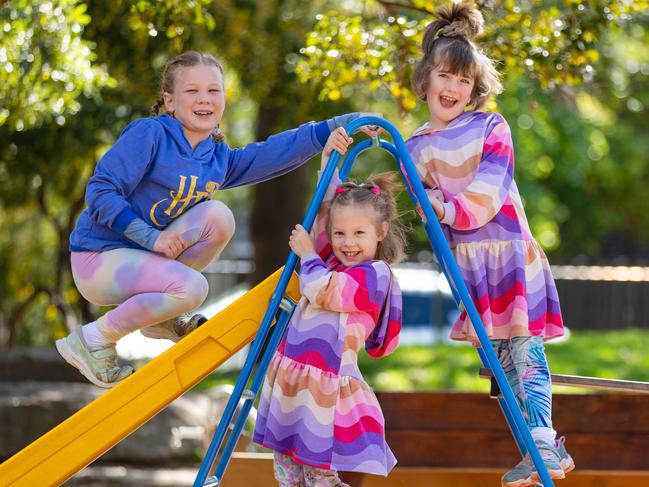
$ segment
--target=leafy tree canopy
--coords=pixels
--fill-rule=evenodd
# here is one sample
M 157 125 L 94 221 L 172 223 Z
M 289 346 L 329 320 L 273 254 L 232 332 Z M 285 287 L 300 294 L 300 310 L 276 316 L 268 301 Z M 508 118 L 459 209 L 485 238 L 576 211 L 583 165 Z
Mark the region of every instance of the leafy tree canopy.
M 39 125 L 53 118 L 60 124 L 65 123 L 65 116 L 77 113 L 80 107 L 78 99 L 81 95 L 91 96 L 111 81 L 105 69 L 101 66 L 94 64 L 93 43 L 83 38 L 83 32 L 90 19 L 86 12 L 86 5 L 76 0 L 58 0 L 34 2 L 30 0 L 11 0 L 0 5 L 0 26 L 2 33 L 0 40 L 0 98 L 2 102 L 0 109 L 0 126 L 7 124 L 11 129 L 19 131 Z
M 403 111 L 415 108 L 416 98 L 409 84 L 413 67 L 420 56 L 420 46 L 425 28 L 432 19 L 431 14 L 437 6 L 445 2 L 424 0 L 398 1 L 377 0 L 369 2 L 350 2 L 355 7 L 347 11 L 333 11 L 320 15 L 301 52 L 305 56 L 297 68 L 301 80 L 321 83 L 321 97 L 336 100 L 342 96 L 341 88 L 355 84 L 375 90 L 384 87 L 397 100 Z M 635 13 L 646 11 L 649 2 L 645 1 L 604 0 L 532 1 L 523 2 L 508 0 L 501 2 L 482 0 L 475 3 L 485 16 L 485 32 L 479 40 L 489 56 L 501 63 L 500 70 L 505 76 L 518 76 L 524 73 L 536 80 L 544 88 L 578 84 L 593 79 L 594 65 L 599 59 L 598 45 L 604 33 L 630 20 Z

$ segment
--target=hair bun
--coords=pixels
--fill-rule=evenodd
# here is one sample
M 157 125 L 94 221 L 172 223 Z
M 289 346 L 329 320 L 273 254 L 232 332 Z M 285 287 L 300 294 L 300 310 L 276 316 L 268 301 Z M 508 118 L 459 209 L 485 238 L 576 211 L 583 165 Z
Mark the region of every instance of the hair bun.
M 471 40 L 482 33 L 484 22 L 482 14 L 467 1 L 462 3 L 455 3 L 451 6 L 443 6 L 434 11 L 438 19 L 445 21 L 446 25 L 438 31 L 440 36 L 449 37 L 455 37 L 459 36 Z

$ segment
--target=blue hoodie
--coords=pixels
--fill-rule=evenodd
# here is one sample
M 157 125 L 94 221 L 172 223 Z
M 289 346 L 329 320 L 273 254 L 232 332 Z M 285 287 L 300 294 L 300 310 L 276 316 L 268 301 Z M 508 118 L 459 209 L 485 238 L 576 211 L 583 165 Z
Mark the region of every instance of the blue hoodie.
M 115 143 L 99 161 L 86 189 L 86 208 L 80 216 L 70 238 L 70 251 L 103 251 L 118 248 L 145 248 L 123 234 L 131 223 L 144 223 L 158 230 L 164 230 L 168 224 L 196 204 L 209 199 L 215 190 L 259 183 L 284 174 L 298 167 L 322 150 L 333 125 L 327 122 L 310 122 L 270 137 L 264 142 L 253 143 L 241 148 L 233 149 L 223 142 L 217 143 L 211 137 L 201 142 L 193 149 L 185 136 L 181 123 L 167 114 L 156 117 L 140 119 L 129 124 Z

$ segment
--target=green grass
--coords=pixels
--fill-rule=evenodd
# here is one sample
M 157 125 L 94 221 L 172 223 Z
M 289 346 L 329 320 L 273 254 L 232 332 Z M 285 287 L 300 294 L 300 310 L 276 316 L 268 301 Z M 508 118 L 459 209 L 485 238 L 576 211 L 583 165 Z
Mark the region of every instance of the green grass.
M 451 390 L 473 392 L 487 392 L 489 387 L 488 381 L 477 376 L 480 362 L 474 347 L 464 344 L 436 344 L 429 346 L 402 346 L 389 356 L 379 359 L 372 359 L 362 352 L 359 359 L 359 365 L 366 380 L 375 390 L 408 391 L 439 390 Z M 558 343 L 548 343 L 545 348 L 552 373 L 649 382 L 649 330 L 624 330 L 603 332 L 585 331 L 574 332 L 568 340 Z M 208 387 L 221 383 L 234 383 L 238 375 L 237 370 L 222 374 L 217 371 L 201 383 L 201 388 Z M 583 392 L 583 390 L 556 387 L 556 392 Z

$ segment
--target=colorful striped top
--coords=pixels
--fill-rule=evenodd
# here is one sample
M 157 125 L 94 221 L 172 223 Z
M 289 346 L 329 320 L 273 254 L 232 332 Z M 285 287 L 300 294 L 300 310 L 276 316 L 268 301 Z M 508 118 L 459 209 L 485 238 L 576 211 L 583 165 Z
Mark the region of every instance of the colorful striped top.
M 443 222 L 449 224 L 446 228 L 451 245 L 460 242 L 472 242 L 492 239 L 501 240 L 531 240 L 532 238 L 514 176 L 514 161 L 513 146 L 509 126 L 501 114 L 468 111 L 453 120 L 446 129 L 440 131 L 429 128 L 427 124 L 419 128 L 405 143 L 412 157 L 424 186 L 430 195 L 434 189 L 442 190 L 446 215 Z
M 468 111 L 455 118 L 444 130 L 434 130 L 424 124 L 405 143 L 430 199 L 435 198 L 443 202 L 445 213 L 441 223 L 470 294 L 477 308 L 489 337 L 497 339 L 507 339 L 519 336 L 543 336 L 547 339 L 563 335 L 563 327 L 557 291 L 546 256 L 531 234 L 519 192 L 514 179 L 514 152 L 509 126 L 501 114 Z M 452 339 L 476 341 L 476 333 L 463 310 L 451 331 Z

